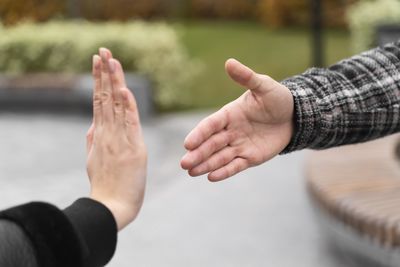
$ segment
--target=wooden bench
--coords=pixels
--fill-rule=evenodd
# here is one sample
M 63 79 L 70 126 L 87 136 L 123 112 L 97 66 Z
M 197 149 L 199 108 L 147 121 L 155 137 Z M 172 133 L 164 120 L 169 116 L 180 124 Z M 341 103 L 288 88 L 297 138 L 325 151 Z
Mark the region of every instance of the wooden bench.
M 384 266 L 400 266 L 400 163 L 399 159 L 400 151 L 399 143 L 400 139 L 399 135 L 392 136 L 363 144 L 347 146 L 321 151 L 312 151 L 306 165 L 307 188 L 315 207 L 323 229 L 334 244 L 341 249 L 369 259 Z

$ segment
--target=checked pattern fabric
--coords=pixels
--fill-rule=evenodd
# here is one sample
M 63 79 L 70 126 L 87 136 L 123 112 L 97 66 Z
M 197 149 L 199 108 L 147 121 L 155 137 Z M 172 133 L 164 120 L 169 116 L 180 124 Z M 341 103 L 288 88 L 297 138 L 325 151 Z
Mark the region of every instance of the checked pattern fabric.
M 290 143 L 282 153 L 287 153 L 305 148 L 322 149 L 342 145 L 368 141 L 400 131 L 400 41 L 371 50 L 341 61 L 327 68 L 312 68 L 302 74 L 287 79 L 281 82 L 293 93 L 295 105 L 295 132 Z

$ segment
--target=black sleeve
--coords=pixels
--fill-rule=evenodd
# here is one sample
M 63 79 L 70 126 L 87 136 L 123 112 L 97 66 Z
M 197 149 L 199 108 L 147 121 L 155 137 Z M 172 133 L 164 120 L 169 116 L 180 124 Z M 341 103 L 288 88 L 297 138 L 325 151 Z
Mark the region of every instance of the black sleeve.
M 88 198 L 82 198 L 73 203 L 70 207 L 66 208 L 64 212 L 77 230 L 79 237 L 81 246 L 81 250 L 83 253 L 84 266 L 92 267 L 103 266 L 113 257 L 116 248 L 117 240 L 117 227 L 116 222 L 111 212 L 101 203 Z
M 36 260 L 36 256 L 31 242 L 22 229 L 18 225 L 13 222 L 6 220 L 0 220 L 0 266 L 5 267 L 23 266 L 26 267 L 39 267 L 39 266 Z
M 109 210 L 100 203 L 90 199 L 79 199 L 63 212 L 57 208 L 47 203 L 34 202 L 19 206 L 0 212 L 0 224 L 2 231 L 9 234 L 0 237 L 0 266 L 12 267 L 29 266 L 25 262 L 32 262 L 32 267 L 38 266 L 43 267 L 95 267 L 105 265 L 112 257 L 115 250 L 117 238 L 117 227 L 114 218 Z M 15 251 L 25 251 L 16 258 L 12 256 Z M 4 264 L 11 261 L 11 265 Z

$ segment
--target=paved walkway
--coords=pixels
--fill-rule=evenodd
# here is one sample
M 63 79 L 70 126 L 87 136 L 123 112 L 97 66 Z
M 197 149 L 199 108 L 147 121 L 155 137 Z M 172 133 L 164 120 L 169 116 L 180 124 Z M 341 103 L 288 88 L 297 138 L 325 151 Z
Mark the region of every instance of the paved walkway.
M 327 247 L 315 223 L 304 188 L 303 171 L 304 153 L 294 153 L 283 157 L 279 157 L 264 165 L 247 171 L 227 181 L 214 184 L 207 181 L 205 177 L 191 178 L 179 168 L 179 159 L 183 155 L 182 140 L 187 133 L 206 113 L 168 115 L 146 122 L 144 128 L 145 136 L 149 149 L 149 171 L 147 193 L 144 206 L 138 220 L 120 234 L 118 250 L 109 267 L 118 267 L 199 266 L 218 267 L 222 266 L 325 267 L 354 266 L 349 259 L 334 256 Z M 76 198 L 87 195 L 89 189 L 85 171 L 85 132 L 89 125 L 89 118 L 76 116 L 35 114 L 25 115 L 0 113 L 0 209 L 26 201 L 37 200 L 51 201 L 63 208 Z

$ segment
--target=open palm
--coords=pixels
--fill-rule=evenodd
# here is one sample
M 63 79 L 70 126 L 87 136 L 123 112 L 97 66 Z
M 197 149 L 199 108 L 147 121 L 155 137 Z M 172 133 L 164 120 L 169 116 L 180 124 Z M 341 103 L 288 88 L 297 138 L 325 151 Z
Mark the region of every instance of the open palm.
M 191 176 L 196 176 L 208 173 L 209 181 L 219 181 L 227 178 L 250 167 L 258 165 L 272 158 L 281 152 L 289 144 L 293 131 L 293 113 L 294 107 L 293 98 L 288 88 L 265 75 L 258 74 L 235 60 L 231 59 L 226 62 L 226 71 L 234 81 L 249 89 L 244 94 L 234 101 L 226 105 L 218 111 L 200 122 L 189 134 L 185 140 L 184 146 L 188 151 L 181 161 L 181 166 L 188 171 Z

